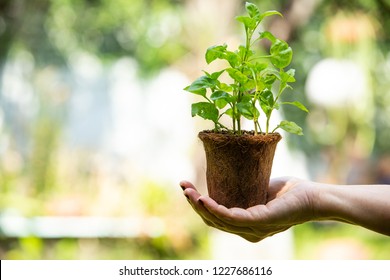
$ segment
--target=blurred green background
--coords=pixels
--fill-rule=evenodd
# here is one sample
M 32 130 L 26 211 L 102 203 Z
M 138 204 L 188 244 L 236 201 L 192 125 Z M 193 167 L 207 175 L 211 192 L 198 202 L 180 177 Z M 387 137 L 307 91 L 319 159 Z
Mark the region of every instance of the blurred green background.
M 191 96 L 182 89 L 205 69 L 204 52 L 211 45 L 227 43 L 232 49 L 240 43 L 243 33 L 234 16 L 243 13 L 245 0 L 0 0 L 0 259 L 205 259 L 218 258 L 218 241 L 223 239 L 202 223 L 182 196 L 178 183 L 182 179 L 192 180 L 205 193 L 203 152 L 196 135 L 199 130 L 208 128 L 210 124 L 190 117 Z M 310 114 L 285 109 L 280 113 L 304 127 L 304 137 L 284 136 L 287 148 L 276 154 L 276 161 L 291 157 L 293 164 L 283 166 L 274 175 L 296 175 L 321 182 L 356 184 L 390 183 L 390 1 L 386 0 L 294 0 L 288 1 L 275 0 L 271 1 L 253 1 L 263 10 L 279 10 L 285 18 L 273 18 L 265 23 L 272 32 L 290 43 L 294 51 L 293 67 L 298 75 L 292 94 L 310 109 Z M 361 228 L 335 223 L 309 223 L 294 228 L 280 240 L 248 244 L 248 251 L 254 249 L 253 255 L 235 251 L 234 258 L 323 259 L 327 258 L 390 259 L 390 242 L 388 238 Z M 276 256 L 268 253 L 281 244 L 284 246 Z M 301 166 L 301 173 L 293 172 L 295 165 Z M 221 246 L 228 250 L 232 244 L 227 243 Z

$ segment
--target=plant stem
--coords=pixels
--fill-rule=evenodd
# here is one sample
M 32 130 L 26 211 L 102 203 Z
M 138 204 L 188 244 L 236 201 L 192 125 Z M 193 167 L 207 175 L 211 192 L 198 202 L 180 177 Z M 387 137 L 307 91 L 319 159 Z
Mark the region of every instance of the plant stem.
M 233 112 L 232 116 L 233 126 L 233 131 L 236 131 L 236 117 L 234 111 L 235 113 L 235 106 L 233 103 L 232 108 Z
M 271 116 L 273 109 L 274 111 L 275 105 L 271 108 L 271 109 L 268 115 L 267 114 L 266 127 L 266 134 L 268 134 L 269 130 L 269 123 Z M 278 101 L 282 93 L 282 88 L 280 85 L 277 96 L 275 97 L 274 104 L 276 104 Z M 276 130 L 274 129 L 271 133 L 272 133 Z M 282 71 L 282 69 L 279 70 Z
M 266 129 L 265 133 L 268 134 L 269 130 L 269 124 L 271 113 L 270 113 L 268 117 L 267 115 L 266 125 Z
M 237 119 L 238 134 L 241 135 L 241 127 L 240 114 Z
M 258 96 L 259 93 L 258 88 L 257 78 L 256 74 L 253 69 L 251 69 L 253 78 L 255 82 L 255 92 L 253 101 L 252 105 L 255 109 L 256 105 L 256 101 L 259 97 Z M 258 128 L 260 128 L 259 121 L 258 123 L 258 119 L 255 115 L 253 119 L 254 123 L 255 131 L 255 135 L 259 134 L 258 133 Z
M 255 135 L 259 134 L 258 133 L 258 128 L 259 126 L 257 121 L 254 121 Z
M 226 130 L 230 130 L 228 128 L 219 122 L 218 121 L 218 125 L 222 128 Z

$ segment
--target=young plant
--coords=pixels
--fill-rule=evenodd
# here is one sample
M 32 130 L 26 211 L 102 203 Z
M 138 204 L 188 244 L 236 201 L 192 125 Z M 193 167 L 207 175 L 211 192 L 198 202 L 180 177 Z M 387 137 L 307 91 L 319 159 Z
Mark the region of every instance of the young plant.
M 293 122 L 284 120 L 272 130 L 269 126 L 272 112 L 279 109 L 281 105 L 292 105 L 306 112 L 309 112 L 304 105 L 297 101 L 291 102 L 281 102 L 280 98 L 287 88 L 291 88 L 290 83 L 295 82 L 295 69 L 286 69 L 291 63 L 293 52 L 287 42 L 277 38 L 268 31 L 262 31 L 256 32 L 263 20 L 267 17 L 275 15 L 282 16 L 278 11 L 267 11 L 262 14 L 255 4 L 247 2 L 245 6 L 247 12 L 247 16 L 239 16 L 235 19 L 243 24 L 245 31 L 245 45 L 240 45 L 236 51 L 229 51 L 226 44 L 209 47 L 206 52 L 205 57 L 207 64 L 219 59 L 227 61 L 228 67 L 219 71 L 211 73 L 204 71 L 205 75 L 198 78 L 191 84 L 184 89 L 204 98 L 204 101 L 192 104 L 192 116 L 198 116 L 204 119 L 213 121 L 215 132 L 225 130 L 238 135 L 242 135 L 241 122 L 242 117 L 253 121 L 254 133 L 272 133 L 279 128 L 283 129 L 290 133 L 302 135 L 302 128 Z M 270 47 L 267 54 L 257 54 L 253 47 L 261 40 L 270 40 Z M 222 115 L 228 115 L 232 120 L 232 125 L 230 129 L 220 122 Z M 263 113 L 265 117 L 265 129 L 263 130 L 258 119 Z M 231 82 L 226 84 L 223 80 L 224 75 L 228 77 Z

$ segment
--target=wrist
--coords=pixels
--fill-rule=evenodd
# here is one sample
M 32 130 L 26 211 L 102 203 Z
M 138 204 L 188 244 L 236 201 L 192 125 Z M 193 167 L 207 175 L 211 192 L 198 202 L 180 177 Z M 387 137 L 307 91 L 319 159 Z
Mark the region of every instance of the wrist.
M 328 184 L 322 183 L 313 183 L 313 191 L 314 195 L 313 204 L 313 211 L 315 214 L 314 220 L 327 220 L 342 221 L 346 221 L 345 217 L 343 217 L 344 210 L 343 207 L 345 206 L 342 200 L 344 189 L 345 186 Z
M 311 214 L 310 220 L 314 221 L 323 220 L 327 219 L 330 214 L 328 205 L 329 199 L 329 185 L 324 184 L 310 181 L 305 181 L 304 183 L 307 190 L 308 198 L 309 210 Z

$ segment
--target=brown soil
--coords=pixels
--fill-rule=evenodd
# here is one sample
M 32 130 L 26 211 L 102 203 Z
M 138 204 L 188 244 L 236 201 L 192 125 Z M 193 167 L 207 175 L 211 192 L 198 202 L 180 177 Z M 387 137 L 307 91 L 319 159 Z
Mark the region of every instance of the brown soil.
M 267 192 L 274 154 L 277 144 L 281 138 L 280 134 L 276 133 L 268 134 L 260 134 L 256 135 L 252 132 L 246 132 L 239 136 L 227 132 L 217 133 L 210 131 L 203 131 L 199 133 L 199 137 L 203 142 L 206 155 L 207 167 L 207 184 L 209 196 L 217 202 L 229 208 L 233 207 L 248 208 L 255 205 L 267 203 Z

